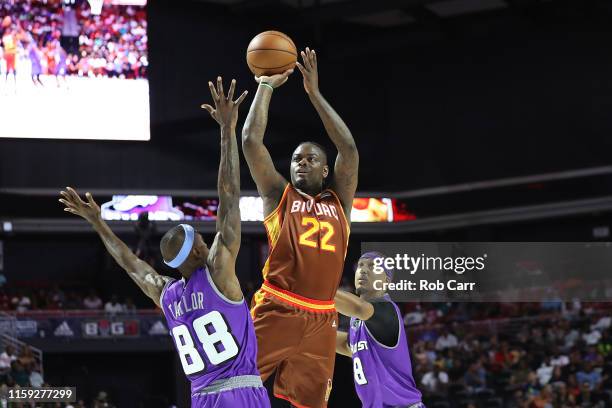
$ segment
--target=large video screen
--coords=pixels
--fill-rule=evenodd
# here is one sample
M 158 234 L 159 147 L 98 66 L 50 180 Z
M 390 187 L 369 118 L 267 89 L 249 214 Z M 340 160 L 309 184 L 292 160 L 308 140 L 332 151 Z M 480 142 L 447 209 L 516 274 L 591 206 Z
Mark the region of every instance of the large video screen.
M 150 139 L 147 35 L 146 0 L 2 0 L 0 5 L 0 109 L 3 119 L 0 128 L 0 137 L 24 138 L 123 140 L 145 141 Z
M 114 195 L 110 201 L 101 203 L 102 219 L 116 221 L 137 221 L 141 213 L 148 213 L 148 219 L 160 221 L 213 221 L 217 220 L 218 198 L 214 197 L 193 197 L 146 195 Z M 400 211 L 396 216 L 392 198 L 355 198 L 350 218 L 354 222 L 393 222 L 396 217 L 401 220 L 414 219 L 408 218 Z M 252 196 L 242 196 L 239 203 L 242 221 L 263 221 L 263 202 L 260 197 Z

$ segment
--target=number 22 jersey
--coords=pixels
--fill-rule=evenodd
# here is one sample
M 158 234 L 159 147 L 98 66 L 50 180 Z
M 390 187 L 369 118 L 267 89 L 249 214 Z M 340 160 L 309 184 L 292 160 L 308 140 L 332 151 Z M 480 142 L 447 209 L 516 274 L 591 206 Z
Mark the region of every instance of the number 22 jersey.
M 256 362 L 257 354 L 257 341 L 247 302 L 243 299 L 239 301 L 231 301 L 224 296 L 215 285 L 207 268 L 200 268 L 194 272 L 189 279 L 171 280 L 165 286 L 160 297 L 161 305 L 169 327 L 170 333 L 180 358 L 183 369 L 191 384 L 192 393 L 197 392 L 218 380 L 247 376 L 259 376 Z
M 270 247 L 270 254 L 263 268 L 264 286 L 269 283 L 278 288 L 308 298 L 325 301 L 333 300 L 341 279 L 347 250 L 350 227 L 343 210 L 340 200 L 332 190 L 328 189 L 313 197 L 301 192 L 288 183 L 276 209 L 264 219 Z

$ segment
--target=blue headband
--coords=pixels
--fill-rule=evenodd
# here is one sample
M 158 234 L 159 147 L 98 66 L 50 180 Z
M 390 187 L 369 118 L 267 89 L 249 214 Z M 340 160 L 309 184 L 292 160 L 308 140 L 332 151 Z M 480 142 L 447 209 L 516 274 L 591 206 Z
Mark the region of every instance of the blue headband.
M 185 238 L 182 246 L 180 250 L 174 259 L 170 261 L 164 261 L 165 264 L 173 268 L 177 268 L 182 265 L 189 255 L 193 246 L 194 240 L 195 232 L 192 226 L 185 224 L 179 224 L 183 229 L 185 233 Z

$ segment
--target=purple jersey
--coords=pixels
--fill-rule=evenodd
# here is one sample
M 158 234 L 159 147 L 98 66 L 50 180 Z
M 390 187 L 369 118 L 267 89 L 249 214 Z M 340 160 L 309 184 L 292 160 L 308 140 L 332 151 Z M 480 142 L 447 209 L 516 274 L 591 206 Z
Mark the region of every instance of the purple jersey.
M 384 301 L 390 302 L 394 307 L 399 323 L 399 335 L 395 347 L 388 347 L 378 342 L 372 335 L 363 321 L 351 317 L 348 339 L 352 353 L 354 380 L 357 394 L 362 402 L 363 407 L 372 408 L 407 406 L 421 402 L 421 393 L 417 388 L 413 377 L 407 339 L 398 307 L 385 294 Z
M 160 302 L 165 316 L 184 371 L 191 383 L 192 393 L 201 392 L 205 387 L 213 386 L 220 381 L 234 377 L 253 376 L 259 377 L 256 361 L 257 353 L 257 342 L 252 321 L 246 301 L 230 301 L 217 289 L 207 268 L 202 268 L 195 271 L 189 280 L 172 280 L 167 283 L 162 292 Z

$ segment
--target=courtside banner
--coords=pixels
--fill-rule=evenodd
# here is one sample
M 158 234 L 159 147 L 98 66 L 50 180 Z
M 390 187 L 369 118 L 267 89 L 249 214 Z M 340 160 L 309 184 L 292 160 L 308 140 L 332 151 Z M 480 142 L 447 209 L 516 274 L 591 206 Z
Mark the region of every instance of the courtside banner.
M 442 242 L 366 242 L 362 244 L 362 253 L 376 251 L 381 255 L 372 262 L 372 283 L 375 290 L 386 290 L 393 300 L 399 302 L 539 302 L 552 309 L 560 309 L 566 301 L 612 302 L 612 242 L 589 243 L 579 242 L 554 243 L 550 242 Z M 393 270 L 392 282 L 388 281 L 387 272 Z

